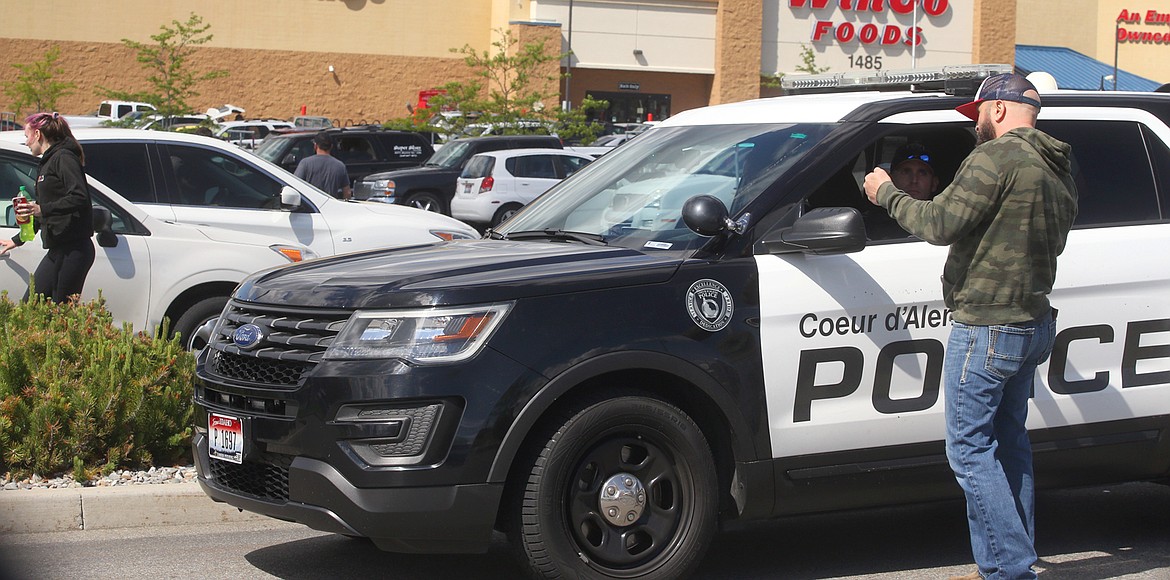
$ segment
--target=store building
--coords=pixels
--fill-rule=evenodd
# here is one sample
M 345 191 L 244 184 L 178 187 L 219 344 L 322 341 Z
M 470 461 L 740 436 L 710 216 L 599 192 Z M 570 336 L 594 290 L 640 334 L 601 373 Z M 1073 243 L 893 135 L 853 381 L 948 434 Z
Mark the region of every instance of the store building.
M 53 44 L 61 48 L 62 79 L 76 83 L 76 93 L 58 103 L 64 113 L 82 113 L 96 109 L 103 88 L 131 91 L 146 90 L 145 73 L 121 39 L 149 42 L 163 24 L 197 14 L 211 27 L 212 41 L 199 47 L 189 65 L 196 70 L 228 69 L 230 76 L 201 83 L 193 107 L 202 108 L 231 103 L 245 108 L 249 117 L 290 117 L 301 112 L 326 116 L 343 125 L 403 118 L 421 93 L 451 80 L 470 80 L 471 72 L 452 50 L 465 46 L 490 52 L 500 29 L 508 30 L 522 42 L 540 42 L 573 54 L 563 64 L 570 75 L 549 89 L 572 106 L 588 95 L 610 101 L 606 119 L 616 122 L 662 119 L 680 111 L 710 104 L 750 99 L 777 92 L 761 86 L 762 77 L 793 73 L 813 65 L 833 72 L 889 70 L 954 64 L 1016 62 L 1018 45 L 1068 50 L 1101 63 L 1112 63 L 1116 51 L 1121 81 L 1129 74 L 1164 82 L 1170 75 L 1170 61 L 1160 56 L 1170 42 L 1170 25 L 1154 1 L 1144 8 L 1116 0 L 627 0 L 379 0 L 196 0 L 181 3 L 152 0 L 40 0 L 35 3 L 0 0 L 9 23 L 0 33 L 0 51 L 8 64 L 37 62 Z M 16 68 L 0 66 L 0 84 L 16 78 Z M 0 110 L 10 107 L 0 95 Z

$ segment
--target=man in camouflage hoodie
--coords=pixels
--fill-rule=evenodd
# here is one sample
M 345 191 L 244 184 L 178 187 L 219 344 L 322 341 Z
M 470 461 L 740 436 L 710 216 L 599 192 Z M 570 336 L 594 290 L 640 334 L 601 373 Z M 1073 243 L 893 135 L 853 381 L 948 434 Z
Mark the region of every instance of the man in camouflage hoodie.
M 955 578 L 1035 578 L 1032 453 L 1025 423 L 1036 368 L 1052 353 L 1056 316 L 1048 299 L 1056 275 L 1057 259 L 1077 211 L 1076 191 L 1070 172 L 1070 146 L 1034 128 L 1041 98 L 1032 83 L 1017 74 L 1001 74 L 986 79 L 973 101 L 956 109 L 976 122 L 977 145 L 958 170 L 954 182 L 931 201 L 916 200 L 896 188 L 880 167 L 865 178 L 865 191 L 870 201 L 885 208 L 906 230 L 934 245 L 951 245 L 942 276 L 944 299 L 954 319 L 947 347 L 944 368 L 948 460 L 965 495 L 973 555 L 979 568 L 975 574 Z

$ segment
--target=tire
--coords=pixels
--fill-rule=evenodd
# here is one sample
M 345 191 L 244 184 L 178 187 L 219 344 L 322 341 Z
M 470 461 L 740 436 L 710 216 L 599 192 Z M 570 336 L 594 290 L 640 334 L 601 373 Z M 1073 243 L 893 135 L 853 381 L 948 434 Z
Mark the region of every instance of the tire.
M 675 579 L 687 576 L 702 559 L 717 525 L 717 481 L 712 454 L 704 436 L 693 420 L 679 409 L 658 399 L 640 396 L 623 396 L 579 407 L 535 443 L 544 447 L 530 454 L 522 468 L 528 484 L 516 492 L 510 517 L 512 541 L 523 564 L 536 578 L 614 578 Z M 630 491 L 622 500 L 606 502 L 606 493 L 620 487 Z M 642 484 L 644 502 L 638 507 L 636 484 Z
M 407 201 L 406 205 L 422 210 L 444 214 L 444 205 L 436 194 L 429 192 L 422 192 L 410 196 Z
M 228 296 L 217 296 L 203 299 L 195 303 L 182 313 L 174 324 L 173 331 L 179 333 L 181 342 L 186 349 L 192 351 L 201 350 L 206 344 L 206 337 L 197 336 L 196 331 L 206 322 L 215 318 L 220 315 L 228 300 Z
M 511 204 L 506 204 L 497 211 L 493 217 L 491 223 L 491 227 L 495 228 L 500 224 L 510 218 L 523 207 L 522 205 L 513 203 Z

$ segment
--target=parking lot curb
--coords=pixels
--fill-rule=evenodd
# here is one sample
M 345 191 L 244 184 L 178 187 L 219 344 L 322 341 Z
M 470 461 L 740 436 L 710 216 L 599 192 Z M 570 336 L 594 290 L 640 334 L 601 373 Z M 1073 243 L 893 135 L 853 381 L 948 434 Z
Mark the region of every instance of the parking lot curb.
M 103 529 L 226 522 L 265 519 L 265 516 L 240 511 L 235 507 L 215 502 L 206 496 L 196 483 L 171 484 L 55 489 L 12 490 L 0 492 L 0 534 Z

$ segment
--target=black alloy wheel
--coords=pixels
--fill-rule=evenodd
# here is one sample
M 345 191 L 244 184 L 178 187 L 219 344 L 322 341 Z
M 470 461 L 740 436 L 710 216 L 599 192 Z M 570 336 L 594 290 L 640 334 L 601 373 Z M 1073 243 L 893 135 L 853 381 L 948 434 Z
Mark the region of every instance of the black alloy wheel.
M 535 577 L 677 579 L 685 576 L 700 562 L 715 529 L 717 513 L 717 480 L 711 451 L 697 424 L 677 407 L 651 397 L 624 396 L 580 407 L 559 425 L 528 465 L 527 484 L 517 504 L 520 508 L 515 529 L 521 556 Z

